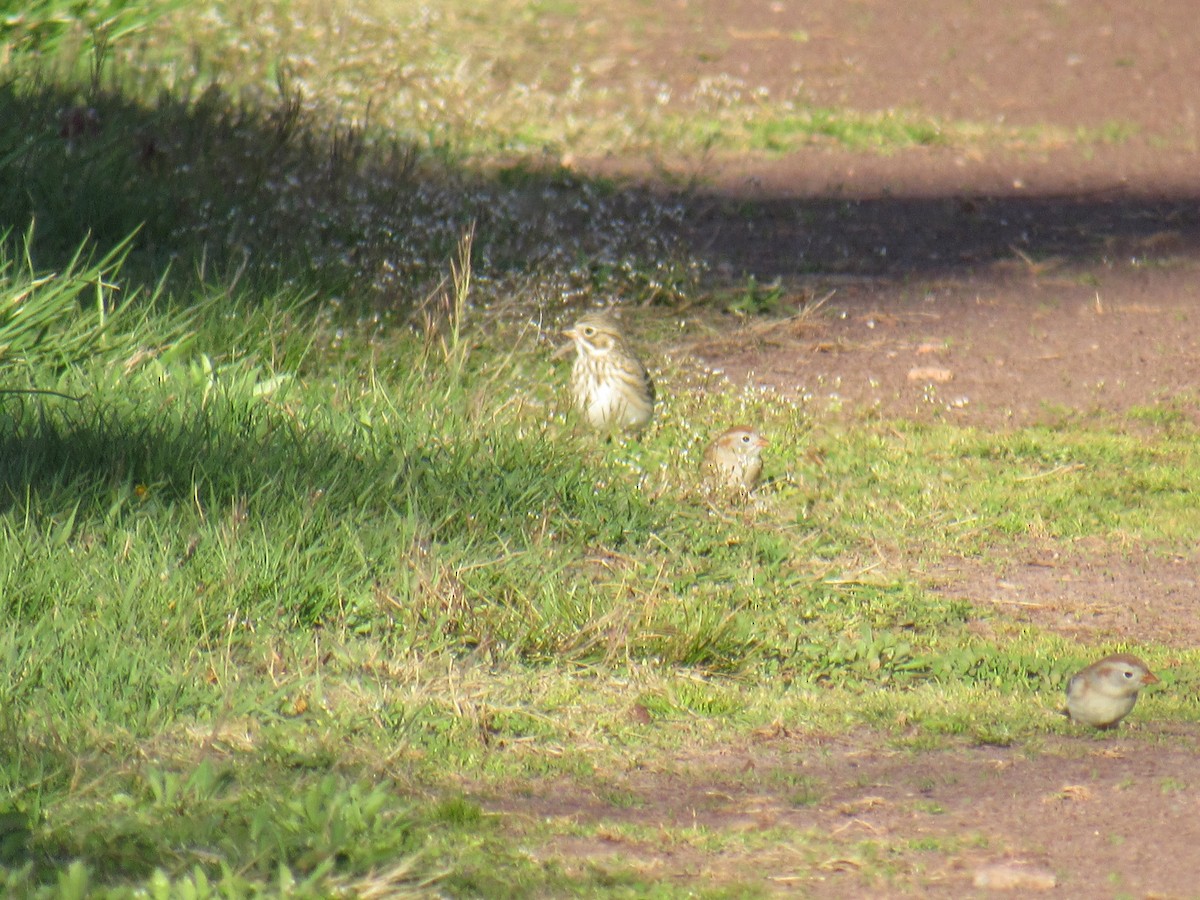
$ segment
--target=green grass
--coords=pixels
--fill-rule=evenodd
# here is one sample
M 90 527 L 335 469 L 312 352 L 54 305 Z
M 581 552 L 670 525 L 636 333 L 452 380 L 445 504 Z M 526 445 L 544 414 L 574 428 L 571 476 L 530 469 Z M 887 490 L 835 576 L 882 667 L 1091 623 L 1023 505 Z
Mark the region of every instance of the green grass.
M 1068 675 L 1101 650 L 935 592 L 925 573 L 946 556 L 979 555 L 993 565 L 1030 542 L 1096 541 L 1168 554 L 1195 535 L 1196 430 L 1181 410 L 1158 407 L 999 433 L 832 414 L 817 403 L 735 388 L 665 353 L 655 362 L 662 403 L 645 439 L 605 443 L 578 429 L 561 402 L 567 365 L 550 360 L 558 327 L 572 309 L 611 297 L 646 305 L 637 338 L 672 339 L 688 306 L 704 304 L 703 265 L 678 237 L 679 206 L 572 173 L 554 154 L 634 149 L 690 133 L 685 149 L 782 152 L 811 139 L 888 152 L 911 145 L 972 140 L 970 123 L 735 103 L 717 86 L 686 109 L 660 110 L 630 84 L 561 92 L 541 83 L 554 59 L 649 21 L 575 29 L 581 5 L 400 8 L 387 31 L 370 5 L 338 18 L 343 44 L 316 38 L 343 9 L 223 6 L 155 21 L 156 8 L 108 3 L 88 30 L 44 3 L 1 32 L 15 61 L 0 84 L 0 209 L 9 228 L 0 241 L 0 710 L 0 882 L 12 896 L 403 896 L 691 896 L 635 859 L 573 861 L 552 847 L 573 828 L 490 811 L 529 784 L 580 784 L 631 815 L 643 806 L 620 774 L 682 768 L 689 755 L 783 723 L 798 735 L 869 733 L 909 753 L 955 741 L 1012 745 L 1071 731 L 1054 712 Z M 723 504 L 695 486 L 695 469 L 715 423 L 749 419 L 772 436 L 767 484 L 753 503 Z M 1164 682 L 1130 717 L 1186 721 L 1196 716 L 1196 653 L 1138 645 Z M 782 839 L 698 828 L 669 835 L 683 850 L 726 850 L 739 859 Z M 758 777 L 802 808 L 823 802 L 820 780 L 775 774 Z M 743 896 L 762 887 L 751 862 L 714 879 L 705 896 Z M 778 311 L 779 293 L 751 282 L 736 307 L 746 315 Z M 797 857 L 814 865 L 836 853 L 822 837 L 797 836 Z M 662 831 L 626 822 L 609 834 L 641 845 Z M 369 119 L 357 85 L 368 73 L 382 94 Z M 547 38 L 543 15 L 564 28 L 565 40 Z M 901 853 L 944 850 L 896 841 Z
M 1115 529 L 1151 544 L 1174 547 L 1192 528 L 1185 486 L 1195 474 L 1194 437 L 1175 422 L 1150 445 L 1105 428 L 1023 429 L 1000 435 L 900 423 L 795 422 L 812 414 L 763 396 L 687 391 L 688 371 L 666 370 L 663 420 L 643 444 L 597 444 L 558 409 L 556 371 L 528 335 L 451 300 L 445 329 L 423 336 L 312 314 L 304 302 L 212 294 L 179 313 L 75 317 L 65 356 L 33 346 L 7 363 L 9 379 L 58 393 L 7 397 L 0 432 L 0 594 L 9 628 L 1 642 L 0 727 L 18 752 L 0 770 L 9 805 L 9 884 L 70 894 L 72 880 L 121 890 L 162 880 L 236 891 L 275 882 L 283 865 L 301 893 L 383 876 L 382 860 L 404 864 L 387 876 L 412 887 L 433 878 L 449 893 L 556 889 L 577 879 L 506 854 L 484 868 L 473 854 L 495 858 L 498 836 L 469 847 L 435 837 L 479 831 L 478 811 L 450 798 L 430 814 L 417 792 L 452 786 L 454 771 L 478 780 L 592 776 L 616 763 L 630 742 L 649 755 L 784 719 L 800 730 L 918 727 L 925 736 L 1002 743 L 1067 727 L 1046 711 L 1090 650 L 1037 631 L 984 640 L 965 628 L 979 611 L 931 594 L 916 575 L 920 562 L 963 551 L 994 553 L 1030 537 L 1104 537 Z M 824 463 L 764 491 L 763 508 L 717 514 L 690 484 L 697 423 L 722 416 L 735 401 L 769 424 L 775 469 L 817 443 Z M 912 576 L 853 569 L 881 544 L 919 563 Z M 629 720 L 628 677 L 653 672 L 634 696 L 673 733 L 648 735 Z M 64 297 L 84 282 L 122 284 L 119 259 L 59 277 Z M 43 276 L 11 265 L 6 289 L 18 298 Z M 616 896 L 642 882 L 609 875 L 587 877 Z M 1174 697 L 1195 696 L 1185 668 L 1166 678 Z

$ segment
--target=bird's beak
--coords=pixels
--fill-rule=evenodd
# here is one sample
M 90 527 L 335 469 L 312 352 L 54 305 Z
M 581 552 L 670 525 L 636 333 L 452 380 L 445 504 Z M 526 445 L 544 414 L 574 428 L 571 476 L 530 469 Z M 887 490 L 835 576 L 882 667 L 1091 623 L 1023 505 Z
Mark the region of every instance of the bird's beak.
M 1142 679 L 1142 685 L 1148 685 L 1157 683 L 1161 680 L 1151 672 L 1146 672 Z
M 770 445 L 770 441 L 766 438 L 760 435 L 757 438 L 757 446 L 760 448 L 764 448 Z
M 571 338 L 570 342 L 560 345 L 551 356 L 552 360 L 559 360 L 568 356 L 575 346 L 574 342 L 577 336 L 577 332 L 573 329 L 569 329 L 563 332 L 564 336 Z

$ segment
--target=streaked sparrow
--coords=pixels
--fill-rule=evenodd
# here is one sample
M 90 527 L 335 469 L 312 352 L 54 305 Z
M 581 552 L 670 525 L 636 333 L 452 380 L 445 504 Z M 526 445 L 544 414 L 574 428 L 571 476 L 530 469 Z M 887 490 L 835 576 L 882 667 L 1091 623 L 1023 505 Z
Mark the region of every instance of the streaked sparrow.
M 761 455 L 763 449 L 769 442 L 754 428 L 747 426 L 738 426 L 729 429 L 717 437 L 704 451 L 703 464 L 706 475 L 715 481 L 727 486 L 747 492 L 753 491 L 758 484 L 763 466 Z
M 622 330 L 613 317 L 605 313 L 589 313 L 581 318 L 564 334 L 573 340 L 577 354 L 572 371 L 570 387 L 573 402 L 580 413 L 592 427 L 606 431 L 643 429 L 652 419 L 655 396 L 655 386 L 645 367 L 630 348 Z

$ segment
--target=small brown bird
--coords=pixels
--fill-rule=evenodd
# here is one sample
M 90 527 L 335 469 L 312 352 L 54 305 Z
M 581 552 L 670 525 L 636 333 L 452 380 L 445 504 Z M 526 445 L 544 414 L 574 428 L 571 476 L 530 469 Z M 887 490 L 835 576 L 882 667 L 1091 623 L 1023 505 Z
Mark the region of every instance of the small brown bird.
M 573 403 L 590 426 L 604 431 L 621 430 L 639 431 L 651 421 L 655 399 L 655 386 L 645 367 L 630 348 L 620 327 L 612 317 L 605 313 L 590 313 L 582 317 L 564 334 L 574 342 L 577 354 L 572 371 L 570 387 Z
M 747 426 L 738 426 L 729 429 L 717 437 L 705 450 L 703 464 L 706 472 L 712 479 L 730 487 L 750 493 L 755 489 L 760 479 L 763 465 L 761 457 L 762 450 L 770 443 L 754 428 Z
M 1073 721 L 1102 729 L 1114 728 L 1133 709 L 1141 688 L 1159 681 L 1142 660 L 1134 655 L 1122 653 L 1108 656 L 1086 667 L 1072 677 L 1067 686 L 1067 713 Z

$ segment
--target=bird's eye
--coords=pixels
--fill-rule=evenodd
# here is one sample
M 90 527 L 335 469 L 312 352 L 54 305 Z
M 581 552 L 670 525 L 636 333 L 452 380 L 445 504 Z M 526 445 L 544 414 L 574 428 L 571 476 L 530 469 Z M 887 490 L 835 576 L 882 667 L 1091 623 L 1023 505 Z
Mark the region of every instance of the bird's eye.
M 591 326 L 586 326 L 582 329 L 585 336 L 590 337 L 595 334 L 595 328 Z
M 1128 679 L 1128 678 L 1132 678 L 1134 673 L 1133 672 L 1129 670 L 1125 670 L 1123 673 L 1124 677 Z
M 750 443 L 752 439 L 750 434 L 743 434 L 742 439 L 743 443 Z

